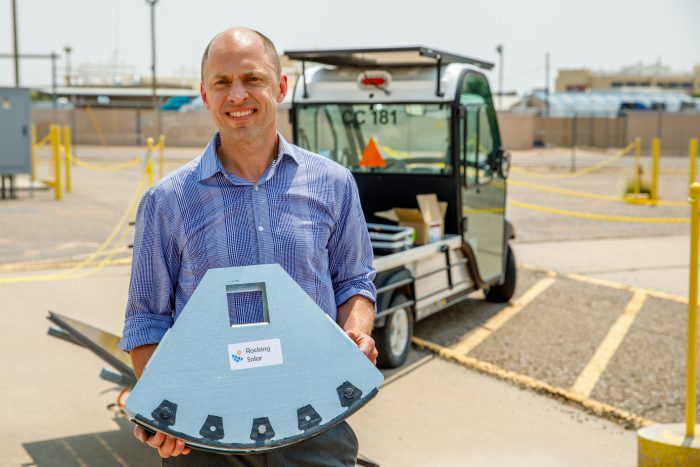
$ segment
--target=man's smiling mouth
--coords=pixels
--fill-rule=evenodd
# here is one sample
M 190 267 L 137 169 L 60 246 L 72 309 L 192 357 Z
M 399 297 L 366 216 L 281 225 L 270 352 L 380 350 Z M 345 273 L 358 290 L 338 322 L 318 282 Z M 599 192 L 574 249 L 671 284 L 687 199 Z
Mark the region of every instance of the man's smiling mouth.
M 226 112 L 226 115 L 232 117 L 243 117 L 248 116 L 254 113 L 255 112 L 254 108 L 249 110 L 239 111 L 230 112 Z

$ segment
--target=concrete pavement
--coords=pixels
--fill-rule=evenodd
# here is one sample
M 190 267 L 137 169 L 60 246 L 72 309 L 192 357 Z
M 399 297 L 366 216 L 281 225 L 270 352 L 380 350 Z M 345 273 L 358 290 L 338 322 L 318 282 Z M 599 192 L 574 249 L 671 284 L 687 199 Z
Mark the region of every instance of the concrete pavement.
M 0 351 L 7 377 L 0 380 L 0 392 L 4 401 L 1 465 L 77 466 L 132 465 L 158 465 L 154 455 L 131 439 L 130 423 L 105 408 L 116 398 L 116 387 L 97 378 L 103 363 L 86 350 L 47 336 L 46 310 L 51 309 L 114 333 L 120 333 L 129 275 L 128 266 L 104 268 L 95 275 L 80 279 L 38 283 L 0 284 L 6 323 L 0 330 Z M 635 464 L 635 433 L 544 396 L 519 389 L 508 384 L 440 360 L 433 360 L 397 379 L 381 390 L 377 398 L 351 419 L 361 441 L 362 453 L 384 466 L 437 465 L 557 466 L 594 465 L 626 466 Z
M 563 274 L 574 273 L 637 287 L 651 289 L 685 297 L 688 293 L 689 255 L 689 235 L 684 235 L 658 236 L 588 240 L 578 240 L 551 242 L 514 243 L 513 246 L 518 263 L 530 264 L 555 270 Z

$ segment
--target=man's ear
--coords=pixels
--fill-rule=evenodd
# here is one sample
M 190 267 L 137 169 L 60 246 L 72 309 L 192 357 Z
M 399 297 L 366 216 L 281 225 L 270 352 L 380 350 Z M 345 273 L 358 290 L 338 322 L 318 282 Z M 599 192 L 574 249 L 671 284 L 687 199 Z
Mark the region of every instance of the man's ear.
M 288 89 L 288 79 L 286 74 L 282 74 L 280 78 L 279 88 L 277 98 L 277 102 L 279 103 L 283 102 L 283 101 L 286 96 Z
M 200 95 L 206 109 L 209 110 L 209 105 L 208 98 L 204 86 L 200 81 Z

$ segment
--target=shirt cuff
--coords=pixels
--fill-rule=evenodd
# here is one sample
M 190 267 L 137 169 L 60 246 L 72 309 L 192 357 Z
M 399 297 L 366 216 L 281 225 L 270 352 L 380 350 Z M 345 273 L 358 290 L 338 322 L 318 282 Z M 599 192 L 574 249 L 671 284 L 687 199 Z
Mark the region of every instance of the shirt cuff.
M 369 286 L 364 283 L 352 283 L 336 292 L 335 295 L 336 306 L 340 306 L 353 296 L 359 295 L 364 297 L 371 301 L 375 306 L 374 308 L 376 316 L 376 290 L 372 282 Z
M 129 352 L 135 348 L 145 345 L 152 344 L 158 344 L 162 339 L 166 332 L 172 327 L 174 320 L 170 315 L 163 315 L 151 313 L 136 313 L 126 317 L 123 336 L 119 343 L 119 347 L 125 352 Z

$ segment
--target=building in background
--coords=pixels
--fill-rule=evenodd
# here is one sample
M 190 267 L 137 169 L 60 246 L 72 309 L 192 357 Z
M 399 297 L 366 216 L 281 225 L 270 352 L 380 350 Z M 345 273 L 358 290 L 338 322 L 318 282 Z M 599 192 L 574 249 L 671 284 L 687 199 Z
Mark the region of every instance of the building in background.
M 619 89 L 656 89 L 680 91 L 690 95 L 700 96 L 700 65 L 696 65 L 691 72 L 681 72 L 673 71 L 668 67 L 659 63 L 654 65 L 645 65 L 641 64 L 624 67 L 616 72 L 596 72 L 586 68 L 578 69 L 568 69 L 560 70 L 556 80 L 555 87 L 556 91 L 581 91 Z

